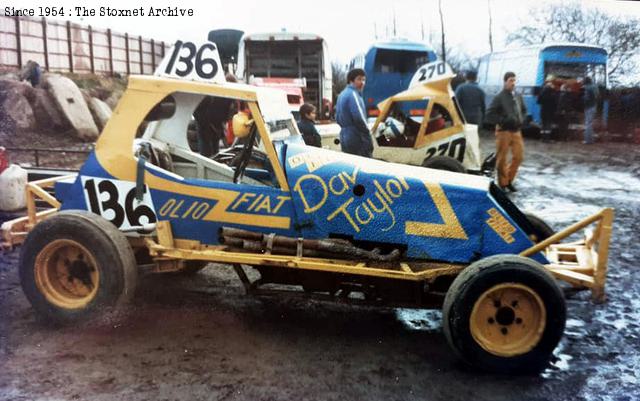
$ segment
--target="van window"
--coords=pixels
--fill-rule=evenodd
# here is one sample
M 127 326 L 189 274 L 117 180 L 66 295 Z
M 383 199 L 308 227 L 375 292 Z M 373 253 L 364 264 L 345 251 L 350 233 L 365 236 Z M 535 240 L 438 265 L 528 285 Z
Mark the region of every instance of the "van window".
M 376 53 L 374 64 L 374 72 L 391 73 L 413 73 L 421 66 L 427 63 L 429 59 L 427 52 L 414 52 L 383 49 L 378 49 Z

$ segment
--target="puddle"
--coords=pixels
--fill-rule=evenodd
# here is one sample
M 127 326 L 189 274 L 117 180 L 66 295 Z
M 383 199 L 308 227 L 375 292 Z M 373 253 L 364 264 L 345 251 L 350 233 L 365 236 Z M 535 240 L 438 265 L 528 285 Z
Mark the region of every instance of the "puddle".
M 395 311 L 396 317 L 406 328 L 410 330 L 431 332 L 440 331 L 442 327 L 442 311 L 434 310 L 410 309 L 398 308 Z

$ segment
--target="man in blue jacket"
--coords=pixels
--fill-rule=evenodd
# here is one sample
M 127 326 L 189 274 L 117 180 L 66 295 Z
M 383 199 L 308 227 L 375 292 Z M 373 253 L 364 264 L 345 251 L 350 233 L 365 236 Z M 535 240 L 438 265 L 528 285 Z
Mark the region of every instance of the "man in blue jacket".
M 366 157 L 372 157 L 373 148 L 373 144 L 366 120 L 364 101 L 361 94 L 365 84 L 365 72 L 361 69 L 357 68 L 348 72 L 347 78 L 348 84 L 338 97 L 336 104 L 336 119 L 341 128 L 340 135 L 341 150 L 346 153 L 358 155 Z

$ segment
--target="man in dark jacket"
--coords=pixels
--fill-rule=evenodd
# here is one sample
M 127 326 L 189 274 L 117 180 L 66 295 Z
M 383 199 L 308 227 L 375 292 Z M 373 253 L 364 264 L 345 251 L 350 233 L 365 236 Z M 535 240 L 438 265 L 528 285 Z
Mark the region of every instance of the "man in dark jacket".
M 496 166 L 499 186 L 504 190 L 517 191 L 513 183 L 519 167 L 523 160 L 524 152 L 524 145 L 521 130 L 527 111 L 521 95 L 515 93 L 516 75 L 512 72 L 505 72 L 503 90 L 494 97 L 487 111 L 485 120 L 487 125 L 495 126 L 496 144 Z M 511 164 L 507 164 L 509 149 L 512 155 Z
M 219 152 L 220 140 L 225 137 L 224 127 L 227 122 L 235 113 L 235 104 L 233 100 L 228 98 L 220 97 L 206 96 L 197 107 L 193 114 L 198 126 L 198 141 L 199 151 L 203 156 L 208 157 L 214 156 Z M 237 82 L 237 79 L 231 74 L 227 74 L 226 77 L 227 82 Z
M 551 139 L 552 127 L 556 117 L 558 102 L 558 93 L 553 84 L 553 76 L 548 76 L 545 81 L 545 84 L 537 99 L 537 102 L 540 106 L 540 112 L 542 124 L 541 133 L 541 139 L 546 142 Z
M 471 124 L 474 124 L 480 126 L 484 118 L 485 110 L 485 93 L 478 85 L 476 81 L 477 77 L 477 73 L 474 71 L 468 71 L 465 76 L 467 81 L 457 87 L 455 93 L 456 98 L 461 108 L 466 121 Z
M 373 148 L 373 144 L 366 120 L 365 111 L 365 105 L 361 93 L 365 84 L 365 72 L 361 69 L 357 68 L 348 72 L 347 78 L 348 84 L 346 88 L 340 93 L 336 102 L 336 119 L 341 128 L 340 135 L 341 150 L 346 153 L 358 155 L 366 157 L 372 157 Z
M 573 110 L 573 101 L 572 94 L 567 83 L 564 83 L 561 87 L 560 92 L 558 97 L 557 112 L 556 118 L 558 122 L 558 139 L 566 142 L 569 138 L 569 122 L 571 113 Z

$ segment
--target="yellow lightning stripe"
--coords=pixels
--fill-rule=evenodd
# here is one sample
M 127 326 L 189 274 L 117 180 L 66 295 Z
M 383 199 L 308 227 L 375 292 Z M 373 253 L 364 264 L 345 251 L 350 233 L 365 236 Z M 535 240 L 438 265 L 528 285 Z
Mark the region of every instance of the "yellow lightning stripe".
M 432 199 L 444 223 L 430 223 L 414 221 L 405 221 L 405 234 L 410 235 L 445 238 L 468 240 L 468 238 L 463 228 L 459 222 L 453 209 L 441 186 L 436 183 L 431 183 L 423 182 Z
M 291 226 L 290 217 L 232 212 L 227 211 L 230 205 L 240 196 L 242 192 L 226 189 L 195 186 L 172 181 L 157 176 L 146 170 L 145 175 L 145 183 L 151 188 L 176 194 L 189 196 L 217 201 L 214 207 L 204 216 L 203 220 L 220 222 L 241 224 L 258 227 L 277 228 L 287 229 Z M 133 158 L 110 154 L 110 158 L 104 157 L 100 161 L 104 168 L 117 179 L 135 181 L 136 164 Z
M 147 171 L 145 175 L 145 181 L 151 188 L 181 195 L 191 196 L 204 199 L 215 200 L 216 204 L 213 207 L 202 219 L 208 221 L 231 223 L 260 227 L 289 229 L 290 225 L 290 218 L 281 216 L 271 216 L 259 214 L 253 214 L 233 212 L 227 211 L 230 206 L 243 192 L 217 188 L 198 187 L 169 181 L 151 174 Z

